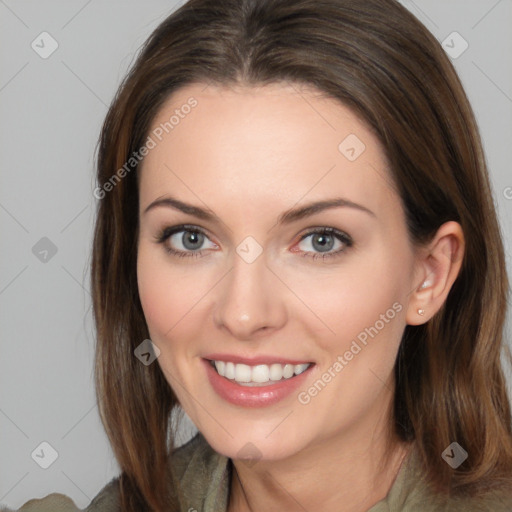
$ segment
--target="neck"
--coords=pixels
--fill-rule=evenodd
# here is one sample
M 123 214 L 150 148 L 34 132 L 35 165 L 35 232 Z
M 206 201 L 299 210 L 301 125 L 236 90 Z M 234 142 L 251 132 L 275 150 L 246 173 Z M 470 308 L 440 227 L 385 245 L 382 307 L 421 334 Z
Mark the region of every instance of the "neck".
M 387 428 L 377 434 L 376 430 L 364 432 L 356 428 L 354 432 L 325 438 L 307 447 L 287 459 L 275 461 L 259 461 L 251 467 L 242 461 L 233 460 L 233 470 L 228 512 L 256 512 L 264 510 L 269 512 L 287 510 L 293 511 L 316 510 L 320 509 L 324 512 L 339 512 L 341 503 L 344 512 L 365 512 L 387 495 L 411 446 L 392 438 Z

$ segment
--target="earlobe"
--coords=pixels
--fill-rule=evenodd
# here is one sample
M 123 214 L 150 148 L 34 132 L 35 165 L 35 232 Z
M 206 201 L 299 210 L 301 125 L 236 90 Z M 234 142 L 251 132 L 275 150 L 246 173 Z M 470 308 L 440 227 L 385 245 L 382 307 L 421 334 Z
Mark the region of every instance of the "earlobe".
M 415 275 L 417 281 L 419 276 L 420 284 L 415 286 L 414 290 L 410 295 L 409 305 L 406 317 L 407 324 L 412 325 L 424 324 L 437 313 L 444 303 L 460 271 L 462 265 L 465 243 L 462 228 L 457 222 L 449 221 L 441 226 L 430 243 L 419 251 L 417 264 L 418 270 Z

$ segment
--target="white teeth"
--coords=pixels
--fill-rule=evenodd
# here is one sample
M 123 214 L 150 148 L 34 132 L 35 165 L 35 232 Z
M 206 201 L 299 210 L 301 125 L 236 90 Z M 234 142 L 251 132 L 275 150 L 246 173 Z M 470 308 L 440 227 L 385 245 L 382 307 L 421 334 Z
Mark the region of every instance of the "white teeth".
M 298 375 L 304 372 L 309 366 L 309 365 L 310 364 L 307 363 L 303 364 L 295 365 L 294 370 L 295 374 Z
M 288 364 L 286 364 L 283 369 L 283 377 L 285 378 L 289 378 L 293 376 L 294 374 L 294 369 L 295 369 L 294 365 Z
M 283 375 L 283 369 L 282 365 L 278 364 L 272 364 L 270 367 L 270 379 L 274 381 L 277 381 L 282 379 Z
M 295 365 L 289 364 L 284 365 L 277 363 L 270 365 L 261 365 L 251 366 L 244 364 L 235 364 L 231 362 L 218 361 L 214 361 L 214 365 L 219 375 L 235 381 L 244 385 L 260 384 L 264 384 L 270 381 L 279 381 L 283 379 L 288 379 L 294 376 L 303 373 L 312 363 L 307 363 Z
M 226 363 L 222 361 L 215 361 L 214 363 L 218 373 L 221 375 L 225 375 L 225 371 Z
M 235 379 L 235 367 L 234 363 L 230 362 L 227 362 L 226 365 L 225 370 L 225 374 L 220 373 L 220 375 L 222 375 L 229 379 Z
M 236 364 L 235 367 L 235 380 L 238 382 L 250 382 L 251 380 L 251 367 L 247 365 L 243 364 Z
M 259 365 L 252 368 L 252 372 L 251 379 L 253 382 L 260 383 L 264 383 L 269 381 L 270 375 L 270 370 L 269 366 L 265 365 Z

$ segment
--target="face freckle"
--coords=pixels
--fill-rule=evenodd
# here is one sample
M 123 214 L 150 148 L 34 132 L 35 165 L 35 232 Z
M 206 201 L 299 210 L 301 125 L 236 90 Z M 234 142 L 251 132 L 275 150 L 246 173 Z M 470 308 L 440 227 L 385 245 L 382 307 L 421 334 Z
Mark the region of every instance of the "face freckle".
M 298 87 L 281 84 L 263 87 L 222 88 L 197 84 L 184 87 L 171 96 L 154 119 L 150 134 L 193 96 L 198 104 L 146 154 L 140 173 L 140 230 L 138 244 L 137 277 L 141 301 L 152 340 L 162 351 L 157 362 L 186 412 L 216 450 L 233 458 L 247 441 L 258 447 L 264 460 L 288 457 L 328 439 L 371 431 L 385 414 L 393 393 L 393 367 L 405 323 L 405 302 L 411 289 L 414 252 L 409 242 L 402 204 L 394 189 L 381 145 L 369 129 L 346 106 L 311 89 L 298 93 Z M 268 405 L 248 407 L 225 400 L 210 383 L 204 356 L 215 353 L 250 358 L 265 356 L 314 363 L 293 392 Z M 155 240 L 166 230 L 175 231 L 159 244 Z M 291 416 L 276 429 L 277 422 L 292 411 Z M 306 206 L 312 206 L 298 214 L 289 213 Z

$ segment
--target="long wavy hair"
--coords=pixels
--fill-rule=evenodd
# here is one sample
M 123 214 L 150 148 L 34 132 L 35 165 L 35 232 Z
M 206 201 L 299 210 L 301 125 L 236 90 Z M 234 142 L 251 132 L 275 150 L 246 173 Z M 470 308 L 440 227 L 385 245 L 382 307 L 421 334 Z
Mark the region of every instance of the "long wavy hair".
M 130 160 L 144 144 L 152 121 L 165 100 L 176 90 L 192 83 L 257 86 L 283 81 L 312 86 L 352 109 L 373 131 L 382 144 L 405 210 L 411 242 L 416 245 L 427 243 L 444 222 L 452 220 L 462 224 L 466 245 L 462 268 L 441 310 L 424 325 L 406 326 L 395 367 L 396 388 L 392 429 L 402 440 L 415 441 L 427 480 L 439 494 L 476 496 L 490 490 L 512 486 L 512 418 L 501 359 L 508 287 L 503 246 L 479 132 L 471 106 L 451 62 L 434 36 L 405 8 L 394 0 L 190 0 L 166 18 L 148 38 L 110 106 L 98 143 L 96 195 L 99 199 L 92 251 L 93 310 L 97 337 L 95 377 L 100 416 L 122 472 L 119 481 L 123 511 L 178 510 L 179 485 L 172 470 L 175 429 L 169 417 L 179 403 L 157 364 L 145 366 L 134 356 L 134 350 L 149 334 L 138 294 L 136 271 L 139 203 L 137 162 Z M 471 456 L 456 470 L 451 469 L 440 455 L 455 439 Z

